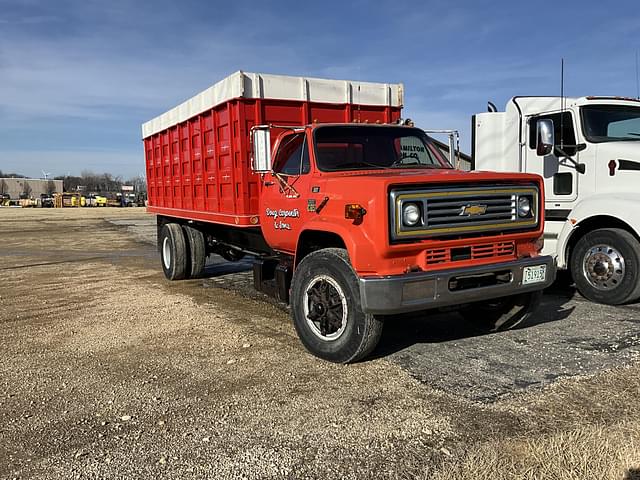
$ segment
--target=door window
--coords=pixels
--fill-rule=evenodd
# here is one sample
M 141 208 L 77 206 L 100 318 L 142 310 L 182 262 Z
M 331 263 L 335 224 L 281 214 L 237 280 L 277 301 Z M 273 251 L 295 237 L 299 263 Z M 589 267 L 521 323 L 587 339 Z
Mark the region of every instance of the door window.
M 565 112 L 533 117 L 530 122 L 529 134 L 529 147 L 536 150 L 537 137 L 537 121 L 543 119 L 548 119 L 553 120 L 555 141 L 556 145 L 562 149 L 567 155 L 572 156 L 576 154 L 576 138 L 572 114 L 568 111 Z
M 305 174 L 309 173 L 310 169 L 310 165 L 308 149 L 306 141 L 306 135 L 303 133 L 286 136 L 280 145 L 274 165 L 274 172 L 284 175 L 292 175 L 290 176 Z

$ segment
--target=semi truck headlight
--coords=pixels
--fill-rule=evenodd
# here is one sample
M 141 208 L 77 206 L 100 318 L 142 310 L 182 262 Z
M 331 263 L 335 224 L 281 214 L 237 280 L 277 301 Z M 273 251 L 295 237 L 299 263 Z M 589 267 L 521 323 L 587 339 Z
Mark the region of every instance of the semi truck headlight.
M 421 213 L 420 209 L 417 204 L 413 203 L 407 203 L 403 205 L 402 217 L 404 225 L 410 227 L 416 226 L 421 218 Z
M 517 211 L 518 217 L 523 217 L 525 218 L 531 216 L 532 211 L 531 198 L 530 196 L 519 196 L 517 203 Z

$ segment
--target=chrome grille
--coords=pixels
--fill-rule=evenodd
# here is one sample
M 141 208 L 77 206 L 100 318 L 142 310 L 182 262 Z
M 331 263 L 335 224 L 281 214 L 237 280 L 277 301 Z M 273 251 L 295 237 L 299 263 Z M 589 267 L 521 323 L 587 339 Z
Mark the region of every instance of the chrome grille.
M 494 222 L 498 220 L 511 221 L 515 220 L 516 210 L 516 194 L 502 194 L 498 195 L 484 194 L 482 195 L 472 195 L 454 199 L 446 198 L 430 198 L 426 200 L 426 227 L 448 227 L 460 225 L 477 225 Z M 486 212 L 481 215 L 466 215 L 462 212 L 467 206 L 480 205 L 486 206 Z
M 538 222 L 538 188 L 532 185 L 524 186 L 470 187 L 446 189 L 431 189 L 407 191 L 391 191 L 392 237 L 396 239 L 424 236 L 440 236 L 457 234 L 462 235 L 486 232 L 537 227 Z M 419 206 L 421 213 L 420 223 L 413 227 L 405 225 L 402 218 L 403 205 L 413 203 Z M 530 197 L 533 211 L 530 217 L 519 217 L 517 213 L 517 203 L 520 196 Z

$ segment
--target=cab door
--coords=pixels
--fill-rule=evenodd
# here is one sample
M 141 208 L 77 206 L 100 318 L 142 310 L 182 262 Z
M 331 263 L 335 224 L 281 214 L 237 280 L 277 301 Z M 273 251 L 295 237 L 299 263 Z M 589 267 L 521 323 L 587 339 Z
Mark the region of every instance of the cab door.
M 282 135 L 277 144 L 271 172 L 264 175 L 262 193 L 260 197 L 260 223 L 264 237 L 273 249 L 293 254 L 303 225 L 315 209 L 314 202 L 310 199 L 311 191 L 311 167 L 308 136 L 304 131 L 297 131 Z

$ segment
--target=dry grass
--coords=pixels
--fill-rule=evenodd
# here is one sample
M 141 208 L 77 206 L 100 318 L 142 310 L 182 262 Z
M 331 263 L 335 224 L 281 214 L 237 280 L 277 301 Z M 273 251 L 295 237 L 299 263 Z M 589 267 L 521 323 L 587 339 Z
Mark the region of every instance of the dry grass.
M 516 431 L 506 424 L 501 425 L 491 421 L 489 417 L 479 419 L 478 427 L 465 436 L 466 443 L 459 444 L 443 462 L 424 472 L 423 477 L 436 480 L 467 479 L 572 479 L 595 479 L 640 480 L 640 364 L 609 370 L 593 376 L 561 381 L 540 392 L 528 392 L 494 404 L 488 410 L 514 411 L 520 426 Z M 492 425 L 494 433 L 488 437 L 481 427 Z M 464 426 L 457 424 L 459 431 Z
M 441 465 L 436 472 L 428 472 L 424 477 L 436 480 L 467 479 L 519 479 L 526 480 L 551 479 L 576 480 L 595 479 L 640 480 L 640 422 L 633 421 L 611 427 L 595 426 L 587 426 L 575 430 L 530 438 L 514 438 L 485 443 L 473 447 L 459 458 L 453 458 Z

